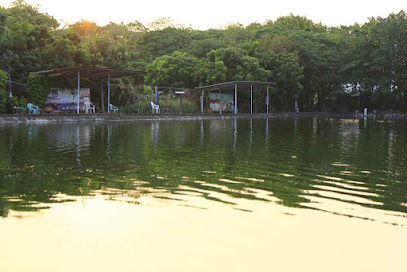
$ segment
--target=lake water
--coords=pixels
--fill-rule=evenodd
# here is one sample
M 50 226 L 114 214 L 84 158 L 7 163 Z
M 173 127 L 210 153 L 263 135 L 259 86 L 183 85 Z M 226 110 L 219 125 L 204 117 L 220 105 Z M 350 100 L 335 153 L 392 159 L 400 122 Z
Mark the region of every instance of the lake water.
M 83 124 L 0 126 L 0 271 L 268 271 L 407 271 L 407 120 L 392 121 L 306 118 L 271 118 L 192 121 Z

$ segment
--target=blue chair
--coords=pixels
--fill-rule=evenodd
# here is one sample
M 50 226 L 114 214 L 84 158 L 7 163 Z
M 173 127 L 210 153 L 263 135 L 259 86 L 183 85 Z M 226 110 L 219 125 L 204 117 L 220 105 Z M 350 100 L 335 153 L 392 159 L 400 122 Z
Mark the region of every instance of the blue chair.
M 119 110 L 118 107 L 115 106 L 111 104 L 109 104 L 109 112 L 118 113 Z
M 39 112 L 39 107 L 32 104 L 33 103 L 28 103 L 27 105 L 28 113 L 31 114 L 38 114 Z

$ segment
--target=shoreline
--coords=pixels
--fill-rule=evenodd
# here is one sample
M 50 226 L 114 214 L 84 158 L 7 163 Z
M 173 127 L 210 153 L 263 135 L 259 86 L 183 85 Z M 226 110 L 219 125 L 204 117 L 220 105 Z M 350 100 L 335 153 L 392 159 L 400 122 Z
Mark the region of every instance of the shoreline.
M 381 120 L 392 119 L 398 119 L 407 118 L 407 114 L 396 113 L 378 114 L 371 114 L 367 116 L 363 116 L 363 114 L 344 114 L 334 113 L 312 112 L 303 112 L 297 113 L 291 112 L 285 113 L 274 113 L 268 114 L 264 113 L 256 114 L 240 114 L 236 115 L 232 114 L 214 114 L 210 115 L 200 114 L 174 115 L 166 115 L 162 114 L 154 115 L 150 114 L 146 115 L 141 115 L 129 113 L 109 114 L 104 113 L 96 114 L 76 114 L 54 115 L 50 114 L 32 115 L 0 115 L 0 124 L 37 124 L 60 123 L 89 122 L 123 122 L 146 121 L 167 121 L 190 120 L 205 120 L 228 119 L 242 119 L 279 118 L 310 118 L 312 117 L 327 118 L 348 119 L 373 118 Z

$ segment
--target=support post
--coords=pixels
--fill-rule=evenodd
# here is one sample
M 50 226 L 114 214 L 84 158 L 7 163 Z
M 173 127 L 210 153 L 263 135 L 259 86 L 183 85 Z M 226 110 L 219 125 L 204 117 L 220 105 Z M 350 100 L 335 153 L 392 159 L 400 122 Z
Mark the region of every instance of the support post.
M 183 113 L 183 94 L 181 94 L 180 97 L 180 115 L 184 114 Z
M 142 84 L 141 80 L 140 79 L 140 74 L 138 74 L 137 79 L 137 87 L 138 85 L 137 90 L 137 112 L 140 116 L 140 90 L 142 86 L 144 87 Z
M 253 114 L 253 87 L 251 84 L 250 93 L 250 114 Z
M 108 75 L 108 90 L 107 105 L 107 112 L 110 113 L 110 72 Z
M 80 103 L 80 70 L 78 70 L 77 79 L 77 114 L 79 114 L 80 108 L 79 109 Z
M 154 104 L 157 105 L 159 104 L 158 97 L 157 96 L 158 92 L 158 88 L 159 87 L 155 86 L 154 97 Z
M 269 114 L 269 86 L 267 86 L 267 90 L 266 105 L 267 109 L 266 110 L 267 114 Z
M 235 84 L 235 94 L 234 109 L 234 114 L 237 114 L 237 84 Z
M 221 102 L 220 107 L 220 114 L 222 114 L 222 110 L 223 106 L 221 96 L 221 90 L 219 90 L 219 98 Z
M 9 82 L 9 95 L 10 99 L 12 96 L 12 83 L 11 76 L 12 75 L 8 74 Z
M 201 102 L 200 100 L 201 104 L 201 114 L 205 113 L 204 112 L 204 92 L 202 89 L 201 96 Z
M 103 84 L 101 80 L 100 92 L 101 98 L 100 104 L 101 106 L 101 112 L 103 113 L 105 112 L 104 105 L 104 101 L 103 88 Z
M 140 114 L 140 86 L 136 89 L 138 89 L 137 97 L 138 103 L 138 114 Z

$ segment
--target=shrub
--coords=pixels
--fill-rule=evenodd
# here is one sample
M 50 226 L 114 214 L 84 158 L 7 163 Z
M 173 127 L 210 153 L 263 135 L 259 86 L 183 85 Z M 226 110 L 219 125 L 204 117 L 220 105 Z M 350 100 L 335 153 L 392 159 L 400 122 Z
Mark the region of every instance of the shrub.
M 160 102 L 160 108 L 171 108 L 173 114 L 179 114 L 180 112 L 181 105 L 180 101 L 180 97 L 175 99 L 167 99 L 165 100 L 166 101 Z M 183 102 L 182 109 L 183 113 L 194 113 L 198 112 L 198 110 L 195 102 L 189 100 L 185 97 L 183 98 Z
M 36 74 L 30 74 L 27 82 L 29 94 L 28 97 L 30 102 L 42 108 L 44 107 L 48 96 L 50 92 L 50 86 L 49 88 L 48 78 L 46 75 Z
M 21 107 L 27 110 L 27 100 L 23 97 L 17 98 L 19 97 L 13 96 L 7 98 L 7 112 L 12 113 L 13 111 L 13 107 Z
M 7 110 L 7 98 L 8 94 L 6 89 L 7 87 L 7 82 L 8 78 L 7 73 L 1 70 L 0 71 L 0 113 L 5 113 Z

